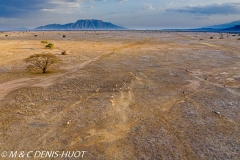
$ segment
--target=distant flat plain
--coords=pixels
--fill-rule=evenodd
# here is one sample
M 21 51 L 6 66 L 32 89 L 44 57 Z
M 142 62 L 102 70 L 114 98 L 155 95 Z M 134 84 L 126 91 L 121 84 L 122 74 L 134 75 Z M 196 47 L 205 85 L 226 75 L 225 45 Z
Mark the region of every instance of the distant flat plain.
M 239 35 L 223 33 L 223 40 L 219 33 L 140 31 L 32 31 L 28 32 L 0 32 L 0 151 L 36 151 L 76 151 L 83 150 L 87 151 L 83 159 L 117 159 L 121 160 L 148 159 L 184 159 L 188 160 L 203 159 L 240 159 L 240 114 L 240 44 Z M 51 53 L 60 58 L 61 62 L 48 68 L 48 73 L 44 74 L 37 70 L 28 70 L 27 66 L 23 60 L 31 55 L 39 53 Z M 54 50 L 46 49 L 43 40 L 54 44 Z M 67 51 L 67 55 L 61 55 L 62 51 Z

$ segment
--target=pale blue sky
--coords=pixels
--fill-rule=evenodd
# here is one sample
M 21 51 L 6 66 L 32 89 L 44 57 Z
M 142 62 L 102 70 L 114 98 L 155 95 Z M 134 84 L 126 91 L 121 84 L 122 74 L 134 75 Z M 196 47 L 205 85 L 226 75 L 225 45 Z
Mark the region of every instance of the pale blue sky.
M 233 21 L 240 20 L 240 0 L 164 0 L 0 0 L 0 28 L 13 27 L 21 27 L 34 28 L 38 26 L 53 23 L 57 23 L 61 24 L 74 22 L 80 19 L 98 19 L 116 24 L 131 29 L 151 29 L 174 28 L 193 28 L 218 24 L 225 23 Z

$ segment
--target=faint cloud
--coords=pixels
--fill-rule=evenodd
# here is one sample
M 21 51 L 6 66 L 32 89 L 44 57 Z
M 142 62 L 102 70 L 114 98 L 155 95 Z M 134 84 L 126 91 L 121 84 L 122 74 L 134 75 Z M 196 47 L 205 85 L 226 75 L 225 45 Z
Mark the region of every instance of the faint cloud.
M 154 10 L 155 9 L 152 4 L 144 4 L 143 8 L 141 9 L 148 10 Z
M 118 0 L 118 2 L 126 2 L 128 0 Z
M 199 15 L 201 16 L 196 16 L 192 19 L 199 20 L 204 20 L 213 19 L 211 17 L 207 16 L 203 16 Z
M 78 1 L 74 2 L 70 2 L 66 1 L 68 2 L 62 1 L 50 1 L 49 3 L 57 5 L 59 7 L 74 8 L 79 8 L 80 6 L 79 2 Z
M 108 12 L 108 14 L 117 15 L 115 14 L 120 14 L 120 12 Z
M 206 15 L 212 15 L 217 14 L 221 15 L 236 14 L 240 14 L 240 3 L 221 3 L 217 4 L 208 5 L 194 6 L 187 6 L 183 8 L 177 9 L 167 9 L 165 10 L 169 12 L 172 11 L 183 13 L 199 14 Z
M 57 10 L 53 9 L 42 9 L 42 11 L 51 12 L 55 12 Z

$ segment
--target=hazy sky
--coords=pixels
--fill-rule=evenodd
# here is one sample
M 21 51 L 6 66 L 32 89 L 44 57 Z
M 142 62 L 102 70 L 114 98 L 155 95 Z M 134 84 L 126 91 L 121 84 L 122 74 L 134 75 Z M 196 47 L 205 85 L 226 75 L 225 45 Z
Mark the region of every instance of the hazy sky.
M 0 28 L 24 27 L 33 28 L 43 25 L 55 23 L 63 24 L 67 23 L 74 22 L 80 19 L 98 19 L 116 24 L 127 28 L 136 29 L 151 29 L 174 28 L 192 28 L 206 26 L 240 20 L 240 0 L 164 0 L 0 0 Z

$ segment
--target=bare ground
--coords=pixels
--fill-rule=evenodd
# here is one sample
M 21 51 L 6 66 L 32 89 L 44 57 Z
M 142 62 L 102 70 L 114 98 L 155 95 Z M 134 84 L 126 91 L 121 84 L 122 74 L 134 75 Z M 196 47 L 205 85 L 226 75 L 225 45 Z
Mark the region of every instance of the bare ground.
M 239 128 L 240 118 L 239 112 L 240 104 L 240 62 L 239 43 L 236 37 L 224 35 L 224 39 L 219 39 L 220 35 L 216 33 L 190 33 L 127 31 L 122 32 L 118 31 L 96 31 L 79 32 L 9 32 L 7 37 L 0 33 L 0 151 L 30 151 L 34 150 L 57 151 L 69 150 L 73 151 L 84 150 L 88 152 L 83 159 L 127 159 L 131 160 L 138 159 L 150 160 L 155 159 L 186 159 L 190 160 L 201 159 L 232 159 L 236 160 L 240 159 L 240 132 Z M 51 67 L 46 75 L 39 72 L 29 72 L 23 59 L 35 53 L 52 53 L 63 59 L 61 63 Z M 46 40 L 55 44 L 55 48 L 51 50 L 45 49 L 40 40 Z M 63 50 L 67 50 L 67 56 L 60 55 Z M 214 114 L 213 111 L 220 112 L 220 115 Z M 215 39 L 209 39 L 212 35 Z M 66 38 L 61 37 L 64 33 Z

